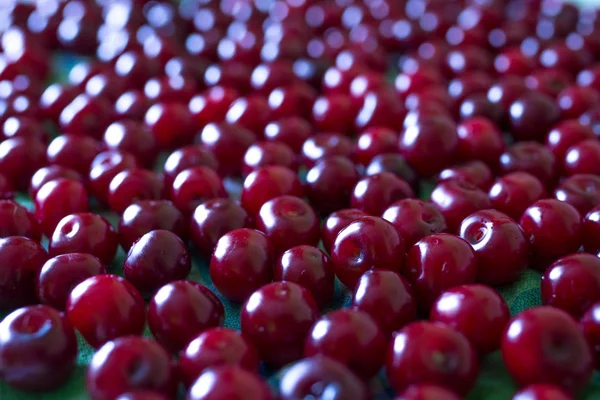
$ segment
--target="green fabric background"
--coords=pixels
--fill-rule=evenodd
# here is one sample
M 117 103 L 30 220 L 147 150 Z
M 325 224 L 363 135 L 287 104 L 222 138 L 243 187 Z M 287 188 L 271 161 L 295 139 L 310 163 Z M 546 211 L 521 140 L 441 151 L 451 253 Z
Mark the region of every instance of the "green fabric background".
M 85 375 L 86 367 L 93 355 L 93 351 L 79 335 L 79 354 L 76 368 L 71 378 L 64 386 L 53 392 L 31 394 L 18 391 L 0 381 L 0 400 L 76 400 L 89 399 L 85 389 Z M 479 377 L 475 386 L 468 396 L 468 400 L 506 400 L 511 398 L 517 388 L 505 369 L 499 352 L 495 352 L 481 360 Z M 528 269 L 523 275 L 519 282 L 499 289 L 508 304 L 513 315 L 525 309 L 541 304 L 539 291 L 540 273 Z M 239 305 L 234 304 L 221 297 L 212 284 L 208 272 L 207 261 L 194 257 L 192 271 L 188 279 L 205 284 L 220 296 L 226 310 L 225 326 L 239 329 Z M 391 399 L 393 394 L 387 385 L 384 374 L 382 373 L 370 382 L 375 400 Z M 54 80 L 63 80 L 71 67 L 79 59 L 66 55 L 56 56 Z M 586 390 L 579 394 L 578 398 L 589 400 L 600 400 L 600 374 L 596 372 L 592 382 Z M 338 281 L 335 298 L 329 309 L 339 308 L 350 303 L 350 294 L 342 288 Z M 120 273 L 125 254 L 120 249 L 113 264 L 111 273 Z M 281 371 L 262 371 L 275 388 Z M 110 213 L 103 213 L 116 227 L 118 216 Z M 23 196 L 17 201 L 31 208 L 31 201 Z M 428 198 L 431 188 L 424 189 L 421 197 Z M 151 336 L 147 330 L 146 335 Z

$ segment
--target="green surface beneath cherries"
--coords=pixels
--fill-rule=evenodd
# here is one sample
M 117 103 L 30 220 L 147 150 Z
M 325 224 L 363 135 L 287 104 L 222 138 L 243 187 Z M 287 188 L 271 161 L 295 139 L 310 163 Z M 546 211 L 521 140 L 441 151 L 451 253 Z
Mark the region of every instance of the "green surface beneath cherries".
M 85 386 L 85 371 L 95 351 L 78 335 L 79 352 L 76 367 L 69 381 L 60 388 L 52 392 L 31 394 L 15 390 L 0 381 L 0 400 L 70 400 L 89 399 Z M 471 400 L 509 400 L 518 388 L 505 369 L 499 350 L 481 360 L 479 376 L 475 386 L 466 399 Z M 508 304 L 512 315 L 531 307 L 541 305 L 540 292 L 540 273 L 528 269 L 518 282 L 498 289 Z M 225 327 L 239 329 L 239 318 L 240 306 L 230 302 L 221 296 L 212 284 L 209 276 L 207 260 L 194 256 L 192 270 L 188 279 L 199 282 L 211 288 L 221 299 L 225 307 Z M 393 395 L 382 372 L 369 383 L 375 400 L 391 399 Z M 68 56 L 60 56 L 56 58 L 54 80 L 63 80 L 76 59 Z M 595 372 L 592 382 L 588 388 L 579 394 L 578 398 L 589 400 L 600 400 L 600 374 Z M 335 298 L 328 309 L 322 310 L 324 313 L 332 309 L 340 308 L 350 303 L 351 295 L 337 282 Z M 120 275 L 125 254 L 120 248 L 109 272 Z M 262 372 L 276 388 L 279 375 L 277 371 L 263 371 Z M 106 212 L 100 212 L 116 227 L 118 220 L 118 215 Z M 30 208 L 33 206 L 29 198 L 22 197 L 17 199 L 22 204 Z M 421 197 L 427 199 L 431 190 L 430 186 L 421 192 Z M 145 335 L 151 336 L 150 332 L 146 329 Z

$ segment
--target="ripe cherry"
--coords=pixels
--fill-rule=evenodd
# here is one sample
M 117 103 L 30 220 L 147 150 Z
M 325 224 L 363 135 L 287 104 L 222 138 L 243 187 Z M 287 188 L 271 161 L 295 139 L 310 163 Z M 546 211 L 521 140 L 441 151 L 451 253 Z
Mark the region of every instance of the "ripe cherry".
M 582 216 L 587 214 L 591 209 L 600 204 L 600 176 L 589 174 L 576 174 L 562 181 L 557 187 L 554 192 L 554 198 L 572 205 L 579 211 Z
M 598 165 L 597 161 L 600 156 L 600 145 L 596 139 L 588 139 L 579 142 L 570 147 L 565 154 L 563 165 L 564 170 L 567 175 L 582 174 L 591 174 L 600 175 L 600 168 Z
M 519 220 L 525 210 L 535 202 L 547 196 L 547 193 L 544 184 L 536 177 L 526 172 L 513 172 L 498 178 L 489 191 L 488 195 L 490 199 L 492 207 L 497 210 L 504 213 L 515 220 Z
M 443 387 L 431 384 L 422 383 L 420 384 L 415 384 L 411 385 L 397 396 L 394 400 L 434 400 L 438 399 L 453 400 L 459 400 L 459 396 L 450 390 Z
M 590 306 L 580 319 L 580 327 L 584 334 L 590 346 L 596 370 L 600 364 L 600 353 L 599 349 L 600 337 L 600 302 L 596 302 Z
M 38 139 L 27 137 L 14 137 L 2 141 L 0 144 L 0 173 L 4 175 L 16 190 L 26 190 L 30 180 L 36 171 L 46 165 L 46 145 Z
M 103 204 L 107 204 L 109 188 L 110 183 L 115 176 L 124 170 L 137 167 L 138 163 L 135 157 L 131 154 L 124 151 L 113 150 L 99 153 L 94 159 L 91 164 L 88 179 L 88 187 L 91 193 L 95 196 L 97 200 Z
M 36 171 L 31 178 L 28 191 L 29 195 L 34 200 L 38 191 L 44 184 L 52 180 L 60 178 L 64 178 L 84 183 L 81 175 L 77 172 L 69 168 L 56 165 L 48 165 L 50 166 L 43 167 Z
M 22 236 L 33 240 L 39 242 L 41 235 L 38 224 L 31 212 L 19 204 L 11 200 L 0 200 L 0 237 L 3 238 L 13 236 Z
M 408 248 L 424 237 L 433 234 L 443 232 L 447 230 L 445 219 L 439 210 L 432 204 L 419 199 L 404 199 L 393 203 L 382 213 L 382 218 L 392 223 L 403 238 Z
M 218 162 L 219 170 L 222 175 L 237 175 L 241 172 L 241 168 L 243 161 L 243 157 L 248 148 L 256 141 L 256 137 L 252 132 L 237 124 L 219 123 L 210 123 L 204 127 L 199 136 L 197 142 L 202 144 L 213 153 Z
M 110 124 L 104 133 L 103 140 L 105 145 L 108 149 L 125 151 L 133 155 L 140 164 L 151 169 L 158 151 L 157 146 L 153 135 L 144 125 L 137 121 L 130 119 L 124 119 Z
M 470 214 L 479 210 L 491 208 L 491 203 L 486 193 L 466 181 L 460 180 L 450 180 L 437 185 L 431 194 L 431 201 L 440 211 L 444 217 L 448 228 L 448 232 L 458 232 L 462 220 Z
M 173 182 L 170 195 L 174 205 L 185 215 L 189 215 L 193 213 L 197 206 L 198 206 L 207 200 L 222 197 L 227 197 L 227 193 L 222 181 L 217 172 L 210 168 L 203 166 L 197 166 L 186 169 L 178 174 Z
M 574 400 L 570 393 L 566 391 L 561 387 L 546 383 L 530 384 L 523 388 L 513 395 L 513 400 Z
M 36 194 L 35 203 L 35 215 L 40 223 L 42 231 L 48 236 L 50 236 L 61 219 L 67 215 L 79 212 L 86 212 L 88 208 L 88 198 L 87 193 L 82 183 L 64 178 L 60 178 L 48 182 L 42 186 Z
M 255 373 L 246 370 L 234 365 L 224 365 L 218 367 L 206 369 L 191 386 L 188 391 L 187 400 L 193 400 L 238 399 L 248 399 L 275 400 L 268 385 Z
M 318 161 L 308 172 L 306 176 L 307 183 L 305 187 L 308 199 L 317 212 L 326 214 L 349 206 L 352 192 L 359 178 L 359 175 L 353 162 L 345 156 L 329 156 Z
M 255 217 L 266 202 L 278 196 L 287 195 L 303 197 L 304 191 L 302 185 L 295 172 L 287 168 L 280 166 L 267 166 L 254 171 L 245 178 L 243 185 L 243 189 L 241 195 L 241 204 L 251 217 Z
M 352 222 L 363 216 L 367 216 L 367 214 L 360 210 L 356 209 L 344 209 L 331 213 L 325 221 L 322 228 L 321 236 L 325 249 L 330 252 L 335 239 L 340 231 L 346 227 Z
M 108 196 L 108 202 L 112 210 L 118 213 L 122 213 L 127 207 L 136 202 L 143 200 L 158 200 L 162 197 L 164 185 L 160 175 L 150 170 L 139 168 L 125 170 L 117 174 L 110 182 Z
M 393 202 L 407 198 L 414 197 L 414 192 L 408 183 L 389 172 L 382 172 L 377 174 L 365 177 L 356 183 L 350 201 L 351 207 L 362 210 L 369 215 L 380 216 Z
M 170 188 L 177 175 L 181 172 L 191 167 L 204 166 L 212 169 L 217 170 L 218 166 L 218 161 L 213 153 L 202 145 L 188 145 L 173 151 L 165 161 L 163 171 L 165 186 Z
M 509 114 L 511 132 L 517 140 L 543 140 L 546 135 L 560 118 L 560 110 L 554 102 L 552 98 L 540 92 L 532 91 L 524 94 L 512 103 L 510 107 Z

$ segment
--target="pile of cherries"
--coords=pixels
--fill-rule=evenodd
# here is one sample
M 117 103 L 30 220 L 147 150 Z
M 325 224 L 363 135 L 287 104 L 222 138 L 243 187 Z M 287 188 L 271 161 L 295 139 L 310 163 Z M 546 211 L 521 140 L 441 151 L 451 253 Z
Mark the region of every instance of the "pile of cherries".
M 481 357 L 500 349 L 507 370 L 521 388 L 514 400 L 572 399 L 589 381 L 600 364 L 600 12 L 550 0 L 182 0 L 178 6 L 169 1 L 16 0 L 0 5 L 0 308 L 11 313 L 0 323 L 0 380 L 24 391 L 48 391 L 63 385 L 74 369 L 78 353 L 76 330 L 95 351 L 85 379 L 91 400 L 174 400 L 185 388 L 188 400 L 371 399 L 370 380 L 382 370 L 400 400 L 457 400 L 468 393 L 476 381 Z M 505 301 L 494 288 L 517 282 L 528 267 L 540 271 L 542 305 L 511 316 Z M 221 299 L 204 285 L 186 279 L 192 267 L 190 252 L 209 261 L 210 280 L 223 298 L 241 305 L 240 332 L 224 327 L 225 313 Z M 91 56 L 71 69 L 67 81 L 43 85 L 52 75 L 51 57 L 56 51 Z M 324 312 L 332 303 L 336 278 L 353 294 L 350 307 Z M 259 365 L 273 372 L 287 364 L 277 388 L 270 388 L 258 372 Z M 33 212 L 14 201 L 15 193 L 27 191 L 34 203 Z M 121 216 L 116 227 L 98 213 L 108 209 Z M 121 268 L 112 262 L 120 245 L 128 253 Z M 243 181 L 239 201 L 230 193 L 234 181 Z M 432 182 L 435 186 L 428 201 L 417 198 Z M 147 325 L 154 338 L 141 337 Z

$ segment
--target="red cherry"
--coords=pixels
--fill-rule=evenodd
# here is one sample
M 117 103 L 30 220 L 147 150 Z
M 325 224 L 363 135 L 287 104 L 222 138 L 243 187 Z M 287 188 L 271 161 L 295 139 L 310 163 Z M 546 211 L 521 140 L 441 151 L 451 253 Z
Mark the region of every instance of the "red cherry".
M 331 214 L 325 221 L 322 228 L 321 236 L 325 249 L 331 253 L 332 246 L 339 232 L 349 225 L 352 222 L 363 216 L 367 216 L 367 214 L 360 210 L 356 209 L 342 209 Z
M 384 153 L 386 154 L 381 154 L 373 158 L 365 170 L 365 175 L 375 175 L 381 172 L 390 172 L 404 180 L 416 191 L 419 187 L 419 178 L 415 171 L 408 165 L 405 159 L 401 155 L 394 153 Z
M 461 180 L 477 187 L 485 191 L 487 191 L 492 185 L 494 181 L 493 173 L 489 166 L 481 161 L 476 160 L 445 169 L 439 173 L 438 182 L 444 182 L 454 180 Z
M 351 140 L 347 137 L 337 133 L 319 133 L 307 139 L 302 146 L 302 157 L 306 166 L 310 168 L 316 164 L 319 160 L 329 156 L 342 156 L 351 157 L 352 149 L 353 146 Z
M 170 188 L 178 174 L 183 171 L 190 168 L 200 166 L 208 167 L 217 171 L 218 165 L 218 161 L 213 153 L 202 145 L 189 145 L 173 151 L 165 161 L 163 171 L 165 186 Z
M 564 169 L 567 175 L 584 174 L 589 174 L 600 175 L 600 168 L 598 165 L 597 161 L 600 156 L 600 144 L 597 139 L 588 139 L 579 142 L 570 147 L 567 151 L 564 158 Z
M 255 134 L 238 124 L 216 123 L 206 125 L 199 136 L 199 142 L 214 154 L 218 162 L 219 170 L 222 175 L 236 175 L 240 173 L 244 155 L 247 150 L 256 140 Z
M 318 130 L 322 132 L 338 132 L 342 134 L 347 134 L 353 129 L 353 119 L 347 117 L 354 114 L 349 96 L 342 94 L 330 94 L 325 96 L 319 97 L 315 100 L 312 110 L 312 117 L 313 123 Z
M 169 397 L 174 396 L 176 392 L 176 375 L 169 354 L 158 344 L 151 339 L 132 336 L 127 336 L 106 343 L 94 354 L 86 375 L 86 389 L 92 400 L 100 400 L 115 399 L 121 395 L 131 391 L 148 390 L 163 394 Z
M 26 190 L 30 180 L 36 171 L 46 165 L 46 147 L 44 143 L 38 139 L 27 137 L 14 137 L 0 142 L 0 173 L 4 175 L 16 190 Z
M 222 197 L 227 197 L 227 193 L 219 176 L 213 169 L 202 166 L 195 166 L 187 169 L 179 173 L 173 182 L 171 190 L 171 198 L 175 206 L 186 215 L 190 215 L 200 204 L 207 200 Z
M 580 123 L 578 120 L 565 120 L 556 125 L 548 134 L 546 137 L 546 146 L 551 150 L 555 157 L 555 159 L 560 161 L 564 159 L 565 155 L 570 147 L 587 139 L 591 139 L 595 138 L 593 130 L 589 127 Z
M 209 328 L 201 333 L 196 337 L 180 352 L 179 359 L 179 368 L 183 381 L 186 386 L 190 386 L 201 374 L 206 369 L 223 365 L 236 365 L 250 371 L 257 371 L 260 361 L 256 350 L 240 332 L 227 328 Z
M 496 182 L 491 188 L 488 195 L 493 208 L 503 213 L 518 221 L 525 210 L 536 201 L 546 197 L 547 195 L 545 188 L 541 181 L 534 176 L 526 172 L 513 172 L 498 178 Z
M 279 120 L 283 118 L 296 117 L 301 117 L 307 119 L 310 117 L 313 104 L 317 97 L 317 92 L 307 84 L 296 82 L 289 85 L 275 88 L 271 91 L 268 97 L 268 102 L 270 109 L 271 116 L 273 120 Z
M 272 275 L 272 247 L 267 237 L 261 232 L 253 229 L 241 228 L 229 232 L 221 237 L 214 248 L 209 267 L 210 276 L 215 286 L 223 296 L 232 301 L 243 302 L 257 289 L 271 281 Z
M 35 199 L 38 191 L 44 184 L 52 180 L 60 178 L 64 178 L 83 183 L 83 179 L 81 175 L 72 169 L 55 165 L 51 165 L 49 166 L 43 167 L 36 171 L 31 178 L 28 192 L 31 198 Z
M 580 327 L 591 349 L 595 367 L 597 369 L 600 364 L 600 353 L 598 345 L 600 342 L 600 311 L 599 313 L 600 306 L 600 302 L 596 302 L 590 306 L 580 319 Z
M 75 88 L 69 85 L 56 82 L 48 86 L 40 96 L 39 105 L 40 111 L 44 118 L 50 119 L 54 122 L 58 122 L 60 116 L 64 108 L 68 106 L 75 98 L 79 92 Z
M 256 137 L 260 137 L 271 118 L 269 106 L 265 97 L 258 95 L 251 95 L 246 97 L 240 97 L 232 103 L 225 117 L 225 121 L 230 124 L 234 124 L 244 128 L 253 133 Z
M 533 91 L 525 93 L 511 104 L 509 112 L 509 116 L 512 135 L 519 140 L 542 140 L 560 118 L 560 110 L 554 103 L 553 99 L 540 92 Z
M 307 196 L 315 210 L 321 213 L 327 213 L 347 207 L 350 202 L 350 196 L 354 187 L 358 180 L 359 176 L 354 164 L 348 158 L 341 156 L 329 156 L 318 161 L 308 172 L 306 176 L 307 183 L 306 186 Z
M 111 118 L 113 114 L 111 105 L 107 99 L 103 97 L 92 97 L 86 94 L 80 94 L 61 111 L 59 118 L 59 126 L 62 133 L 77 135 L 86 135 L 95 138 L 100 138 L 111 121 Z
M 164 186 L 160 175 L 150 170 L 139 168 L 125 170 L 117 174 L 111 181 L 109 186 L 108 201 L 111 209 L 116 212 L 121 213 L 132 204 L 141 200 L 159 200 L 162 196 Z
M 210 123 L 217 122 L 223 122 L 230 106 L 239 96 L 239 94 L 236 89 L 218 86 L 214 86 L 209 88 L 201 94 L 194 96 L 189 103 L 189 109 L 197 127 L 201 128 Z
M 92 347 L 98 348 L 110 340 L 127 335 L 141 335 L 145 324 L 145 305 L 142 297 L 135 287 L 123 278 L 113 275 L 97 275 L 89 278 L 77 285 L 71 292 L 67 301 L 66 310 L 70 321 Z M 93 313 L 89 311 L 91 306 Z
M 556 103 L 560 110 L 563 119 L 576 118 L 600 102 L 600 94 L 594 89 L 586 87 L 575 86 L 571 86 L 562 90 L 557 96 Z
M 486 193 L 466 181 L 460 180 L 452 180 L 438 184 L 431 194 L 431 201 L 441 212 L 447 224 L 449 232 L 458 232 L 461 223 L 464 218 L 476 211 L 491 208 L 491 203 Z
M 245 178 L 241 195 L 241 204 L 251 217 L 256 216 L 264 204 L 274 198 L 283 195 L 302 197 L 305 192 L 296 173 L 290 169 L 280 166 L 267 166 L 254 171 Z
M 422 239 L 409 249 L 404 274 L 413 285 L 417 299 L 417 304 L 424 310 L 428 310 L 438 296 L 447 289 L 460 285 L 474 282 L 478 271 L 477 256 L 469 243 L 457 236 L 441 233 L 428 236 Z
M 561 387 L 545 383 L 540 383 L 538 384 L 532 384 L 525 387 L 514 394 L 512 400 L 573 400 L 573 397 Z
M 377 128 L 394 128 L 399 120 L 404 119 L 406 112 L 403 105 L 396 97 L 394 93 L 390 90 L 379 89 L 379 90 L 367 93 L 361 106 L 358 110 L 354 123 L 356 131 L 359 131 Z
M 48 306 L 38 305 L 18 309 L 4 318 L 0 324 L 0 373 L 7 384 L 24 391 L 37 392 L 46 392 L 54 389 L 65 383 L 73 372 L 77 356 L 77 340 L 74 329 L 65 315 Z
M 243 400 L 259 399 L 264 400 L 275 400 L 268 385 L 256 374 L 234 365 L 226 365 L 217 367 L 206 369 L 191 386 L 188 391 L 187 400 L 213 400 L 233 398 Z
M 41 235 L 38 224 L 31 212 L 19 204 L 11 200 L 0 200 L 0 238 L 4 238 L 14 236 L 23 236 L 38 242 L 40 241 Z
M 124 119 L 110 124 L 104 133 L 103 139 L 105 145 L 108 149 L 125 151 L 133 155 L 140 164 L 146 167 L 152 167 L 158 151 L 154 137 L 148 129 L 140 122 L 128 119 Z
M 462 122 L 457 126 L 458 142 L 457 157 L 462 160 L 480 160 L 487 163 L 491 167 L 495 166 L 505 147 L 500 130 L 492 121 L 483 117 L 476 117 Z
M 459 332 L 446 326 L 429 322 L 413 322 L 397 332 L 388 349 L 386 364 L 386 373 L 392 387 L 399 393 L 409 385 L 424 382 L 445 387 L 459 394 L 464 394 L 468 392 L 475 382 L 478 370 L 477 355 L 467 339 Z
M 365 177 L 356 183 L 350 201 L 351 207 L 360 209 L 370 215 L 380 216 L 390 205 L 396 201 L 414 197 L 414 193 L 411 187 L 407 183 L 390 172 L 382 172 L 377 174 Z
M 453 400 L 459 400 L 459 397 L 453 392 L 441 386 L 422 383 L 424 384 L 414 384 L 410 386 L 396 397 L 394 400 L 434 400 L 438 399 Z
M 255 346 L 262 360 L 269 365 L 281 366 L 301 358 L 303 351 L 304 340 L 319 315 L 316 303 L 309 291 L 294 283 L 285 281 L 267 284 L 252 294 L 241 309 L 241 333 Z
M 90 166 L 88 187 L 97 200 L 103 204 L 106 204 L 108 195 L 110 182 L 120 172 L 127 169 L 132 169 L 137 167 L 138 163 L 136 159 L 132 154 L 122 151 L 113 151 L 101 152 L 94 158 Z
M 404 240 L 408 248 L 424 237 L 437 233 L 443 232 L 447 230 L 447 226 L 444 218 L 440 211 L 432 204 L 419 199 L 404 199 L 393 203 L 382 213 L 382 218 L 392 223 L 398 231 Z
M 537 383 L 552 383 L 566 388 L 570 390 L 576 390 L 586 385 L 591 377 L 593 363 L 590 348 L 576 322 L 564 311 L 546 306 L 525 310 L 513 318 L 505 331 L 502 341 L 502 357 L 509 372 L 520 385 L 525 385 Z
M 40 224 L 42 230 L 47 236 L 51 236 L 55 228 L 63 217 L 73 213 L 88 211 L 88 195 L 83 185 L 79 182 L 64 178 L 60 178 L 48 182 L 42 186 L 36 194 L 35 203 L 35 215 Z
M 311 125 L 304 119 L 297 117 L 286 117 L 270 123 L 265 127 L 264 136 L 266 140 L 281 142 L 287 144 L 295 153 L 299 153 L 302 149 L 304 142 L 313 134 Z
M 518 171 L 530 173 L 539 179 L 544 184 L 548 186 L 553 185 L 556 179 L 558 170 L 556 160 L 551 151 L 539 143 L 530 141 L 525 141 L 516 143 L 507 149 L 500 157 L 500 171 L 502 175 Z
M 378 217 L 370 216 L 360 218 L 349 224 L 339 232 L 331 249 L 331 257 L 335 274 L 341 282 L 350 289 L 354 289 L 363 273 L 371 269 L 384 269 L 399 272 L 404 265 L 405 251 L 404 240 L 392 224 Z
M 281 142 L 269 141 L 264 141 L 262 142 L 258 142 L 250 146 L 246 151 L 243 162 L 242 173 L 246 175 L 259 168 L 271 165 L 280 165 L 292 169 L 296 169 L 296 156 L 292 150 L 285 144 Z
M 168 349 L 174 352 L 181 350 L 199 333 L 209 328 L 221 325 L 224 319 L 224 308 L 217 296 L 206 287 L 196 282 L 179 280 L 169 283 L 158 290 L 150 302 L 148 308 L 148 324 L 152 333 L 158 342 L 162 344 Z
M 579 211 L 581 215 L 585 215 L 591 209 L 600 203 L 600 176 L 589 174 L 576 174 L 566 179 L 558 185 L 554 193 L 554 198 L 572 205 Z
M 194 134 L 192 115 L 184 104 L 179 102 L 170 102 L 168 103 L 157 103 L 151 106 L 146 112 L 144 118 L 144 123 L 153 134 L 157 148 L 172 148 L 183 144 L 187 144 L 191 142 Z
M 583 220 L 583 229 L 582 233 L 583 241 L 583 246 L 585 251 L 591 253 L 596 254 L 600 253 L 600 238 L 599 234 L 600 230 L 600 206 L 597 206 L 592 209 L 588 213 Z
M 114 108 L 114 113 L 118 118 L 129 119 L 141 122 L 143 121 L 146 114 L 151 105 L 149 101 L 139 89 L 125 92 L 115 101 Z M 154 137 L 151 142 L 155 142 Z
M 487 93 L 488 100 L 493 104 L 501 105 L 504 116 L 509 113 L 510 105 L 522 95 L 528 89 L 523 78 L 510 75 L 508 76 L 500 77 L 499 81 L 490 87 Z
M 48 163 L 72 169 L 76 171 L 83 176 L 87 176 L 93 160 L 102 150 L 102 144 L 96 140 L 89 136 L 67 134 L 56 137 L 48 146 L 47 154 Z

